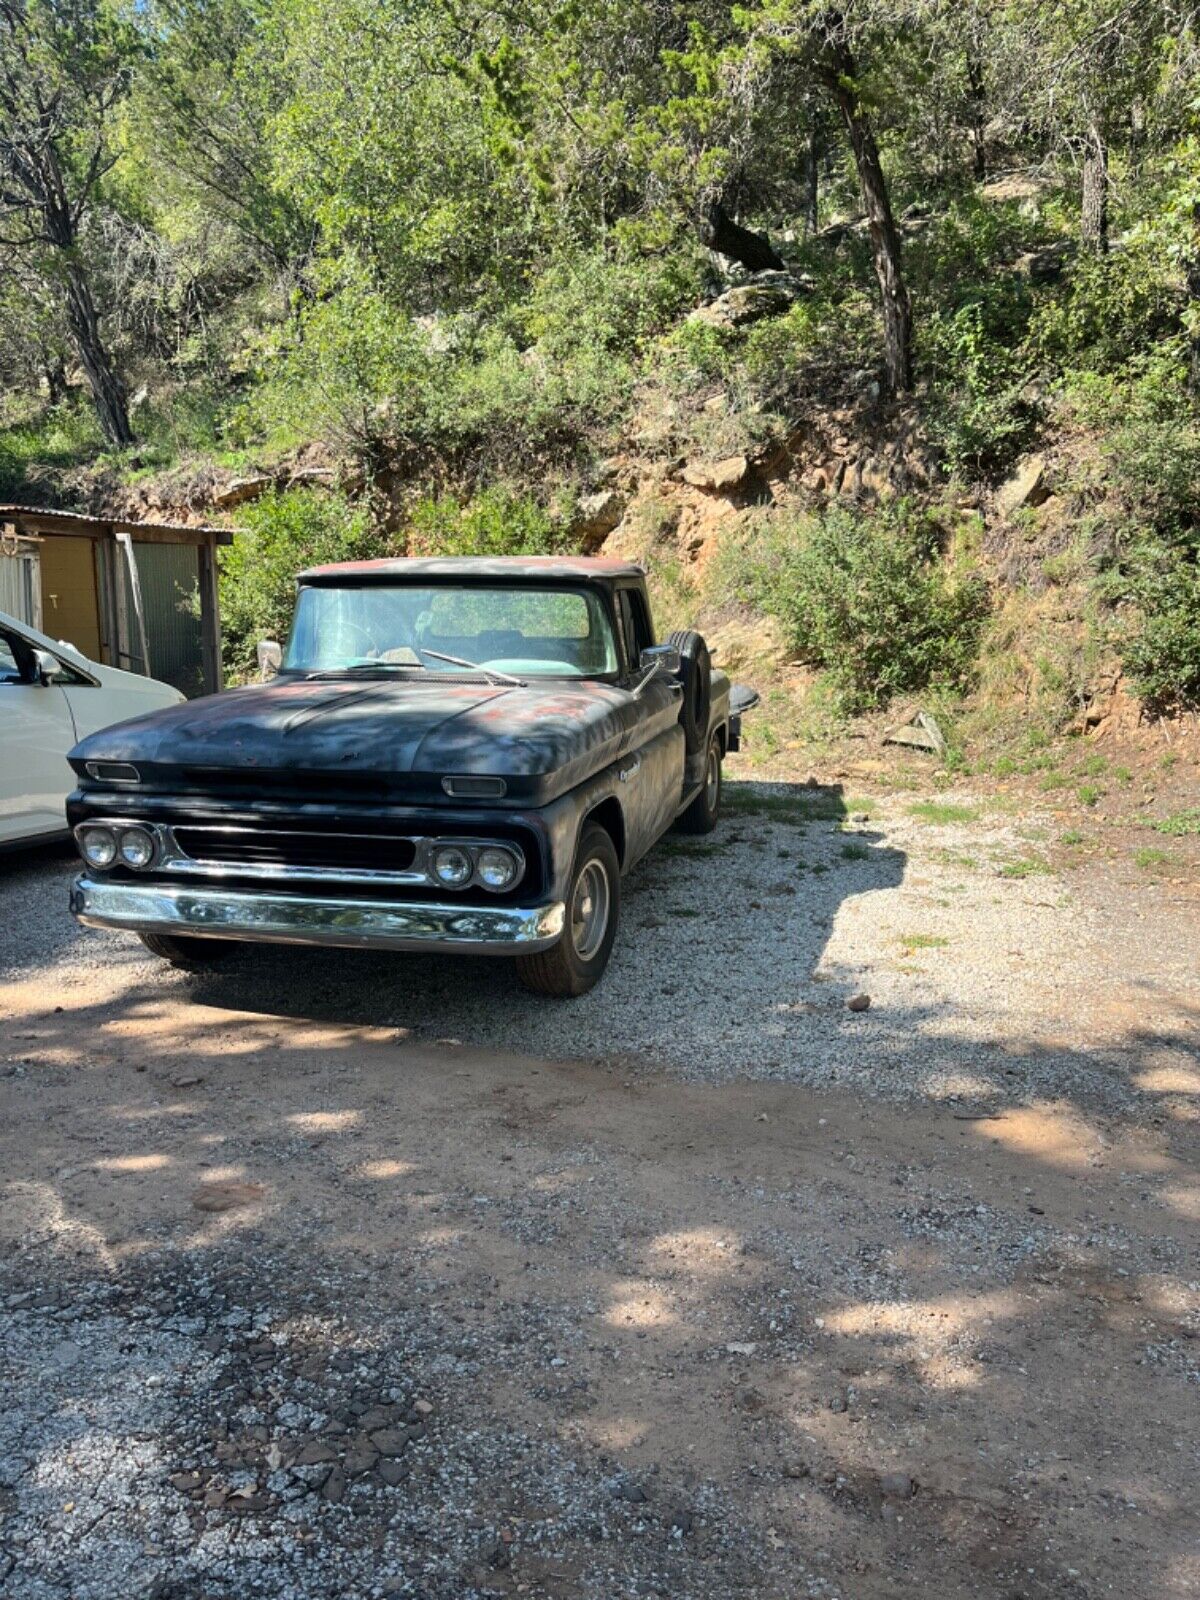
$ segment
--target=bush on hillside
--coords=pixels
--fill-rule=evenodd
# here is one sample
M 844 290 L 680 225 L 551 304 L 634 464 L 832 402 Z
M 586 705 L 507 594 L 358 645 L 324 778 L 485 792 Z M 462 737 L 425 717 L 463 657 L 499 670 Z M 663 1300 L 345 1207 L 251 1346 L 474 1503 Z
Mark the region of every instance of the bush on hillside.
M 1120 657 L 1136 688 L 1154 711 L 1200 706 L 1200 416 L 1187 388 L 1184 353 L 1178 344 L 1168 344 L 1142 365 L 1116 374 L 1078 374 L 1068 395 L 1075 418 L 1097 433 L 1099 514 L 1110 547 L 1096 583 L 1100 596 L 1120 606 L 1112 635 Z
M 1114 370 L 1146 349 L 1151 340 L 1166 336 L 1178 322 L 1179 302 L 1157 235 L 1148 232 L 1135 237 L 1128 245 L 1102 256 L 1083 255 L 1075 260 L 1061 282 L 1043 300 L 1030 323 L 1028 346 L 1031 358 L 1050 370 L 1082 366 L 1101 371 Z
M 843 710 L 859 711 L 886 704 L 896 693 L 931 688 L 960 688 L 971 674 L 988 605 L 987 588 L 976 573 L 951 569 L 942 556 L 943 534 L 935 519 L 905 501 L 871 513 L 836 505 L 816 514 L 765 519 L 730 559 L 727 574 L 736 593 L 747 602 L 779 618 L 798 657 L 825 673 Z
M 256 645 L 264 636 L 284 640 L 289 630 L 294 606 L 296 573 L 308 567 L 334 561 L 362 559 L 387 554 L 385 538 L 374 528 L 366 507 L 325 491 L 290 490 L 268 494 L 239 512 L 240 526 L 232 544 L 221 551 L 220 592 L 226 669 L 234 680 L 246 680 L 256 672 Z
M 1135 621 L 1120 631 L 1117 648 L 1138 692 L 1152 711 L 1167 712 L 1200 707 L 1200 549 L 1147 544 L 1138 547 L 1127 590 L 1137 609 Z
M 530 496 L 516 494 L 502 486 L 485 489 L 464 504 L 450 495 L 420 500 L 410 517 L 409 550 L 414 554 L 453 556 L 520 556 L 554 554 L 574 549 L 566 524 L 554 518 Z

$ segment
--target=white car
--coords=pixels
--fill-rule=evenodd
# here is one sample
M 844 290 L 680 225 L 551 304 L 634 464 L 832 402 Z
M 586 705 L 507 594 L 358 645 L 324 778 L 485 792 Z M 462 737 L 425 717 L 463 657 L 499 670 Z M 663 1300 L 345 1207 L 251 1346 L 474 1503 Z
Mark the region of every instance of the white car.
M 76 784 L 66 754 L 85 736 L 122 720 L 182 702 L 185 697 L 170 685 L 88 660 L 67 643 L 58 642 L 0 611 L 0 847 L 66 834 L 65 799 Z

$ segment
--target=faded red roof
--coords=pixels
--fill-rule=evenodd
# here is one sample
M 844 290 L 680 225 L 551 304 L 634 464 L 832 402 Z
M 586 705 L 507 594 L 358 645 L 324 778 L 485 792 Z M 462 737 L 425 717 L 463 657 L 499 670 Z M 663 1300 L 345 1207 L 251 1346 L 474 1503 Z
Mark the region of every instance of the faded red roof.
M 448 578 L 471 579 L 536 577 L 584 580 L 644 576 L 644 568 L 632 563 L 604 558 L 577 556 L 515 557 L 454 557 L 381 559 L 330 564 L 308 569 L 298 576 L 301 583 L 368 577 L 375 579 L 395 578 L 401 581 L 424 578 Z

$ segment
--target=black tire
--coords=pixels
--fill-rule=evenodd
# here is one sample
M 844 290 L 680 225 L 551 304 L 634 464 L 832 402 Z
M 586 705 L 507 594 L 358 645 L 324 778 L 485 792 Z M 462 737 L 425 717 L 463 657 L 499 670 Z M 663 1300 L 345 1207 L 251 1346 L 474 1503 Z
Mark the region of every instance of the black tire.
M 516 958 L 517 976 L 522 985 L 533 993 L 556 998 L 574 998 L 588 992 L 601 977 L 607 965 L 617 933 L 620 910 L 620 870 L 616 850 L 608 832 L 597 824 L 586 825 L 578 848 L 566 899 L 567 911 L 563 935 L 555 945 L 539 953 Z M 589 892 L 595 898 L 602 884 L 605 897 L 602 929 L 589 925 L 587 915 L 578 915 Z
M 711 658 L 703 636 L 692 630 L 681 630 L 671 634 L 666 642 L 678 648 L 681 657 L 683 692 L 680 719 L 684 731 L 687 756 L 694 756 L 706 746 L 711 705 Z
M 205 972 L 222 966 L 233 953 L 234 941 L 228 940 L 144 933 L 139 935 L 143 943 L 151 953 L 165 960 L 177 969 L 194 972 Z
M 703 784 L 699 792 L 676 820 L 675 827 L 681 834 L 702 835 L 712 832 L 718 822 L 722 793 L 722 749 L 720 735 L 714 732 L 709 744 Z

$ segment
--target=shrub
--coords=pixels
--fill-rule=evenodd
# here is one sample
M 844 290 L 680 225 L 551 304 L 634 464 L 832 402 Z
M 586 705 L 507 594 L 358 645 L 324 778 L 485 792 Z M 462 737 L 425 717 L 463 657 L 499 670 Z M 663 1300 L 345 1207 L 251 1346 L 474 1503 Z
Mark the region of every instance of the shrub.
M 1118 627 L 1117 643 L 1120 654 L 1138 692 L 1155 712 L 1200 707 L 1200 557 L 1195 549 L 1173 548 L 1156 541 L 1140 542 L 1131 560 L 1127 591 L 1136 608 L 1131 619 Z
M 42 482 L 48 475 L 97 456 L 104 449 L 92 406 L 81 397 L 75 397 L 18 420 L 0 430 L 0 499 L 19 499 L 30 493 L 46 496 Z
M 413 553 L 447 555 L 492 556 L 554 554 L 572 549 L 572 542 L 565 524 L 552 518 L 532 497 L 517 495 L 502 487 L 485 489 L 464 505 L 452 496 L 422 499 L 415 508 L 410 521 L 409 546 Z
M 895 693 L 933 687 L 960 688 L 970 675 L 988 605 L 987 590 L 977 573 L 949 567 L 941 557 L 942 530 L 933 518 L 903 501 L 869 514 L 836 505 L 816 515 L 765 520 L 732 557 L 731 583 L 743 599 L 778 617 L 799 657 L 826 673 L 844 710 L 861 710 L 886 703 Z
M 992 472 L 1005 468 L 1029 441 L 1039 419 L 1039 406 L 1028 396 L 1028 371 L 1017 348 L 989 326 L 985 308 L 978 300 L 947 311 L 934 310 L 922 329 L 921 358 L 930 375 L 932 390 L 927 422 L 929 435 L 952 469 Z
M 420 329 L 377 292 L 365 271 L 347 259 L 325 294 L 312 302 L 288 328 L 281 349 L 264 351 L 264 384 L 249 403 L 250 423 L 271 435 L 329 439 L 363 458 L 371 458 L 384 439 L 420 436 L 426 424 L 421 400 L 436 362 Z
M 1101 370 L 1117 368 L 1167 332 L 1178 317 L 1178 298 L 1162 255 L 1161 242 L 1154 234 L 1142 233 L 1126 247 L 1103 256 L 1084 255 L 1076 259 L 1059 286 L 1044 299 L 1031 320 L 1027 345 L 1035 360 L 1052 368 L 1067 366 L 1086 357 L 1087 365 Z
M 361 559 L 386 553 L 384 537 L 373 528 L 366 508 L 324 491 L 291 490 L 269 494 L 239 512 L 240 527 L 232 544 L 221 553 L 220 594 L 227 670 L 234 679 L 246 680 L 256 670 L 256 644 L 263 637 L 285 638 L 290 625 L 294 603 L 296 574 L 305 567 L 332 561 Z
M 1069 400 L 1080 421 L 1101 433 L 1099 451 L 1104 494 L 1103 519 L 1109 535 L 1109 554 L 1097 582 L 1098 593 L 1119 607 L 1111 638 L 1136 689 L 1154 711 L 1200 706 L 1200 493 L 1200 418 L 1187 390 L 1181 349 L 1172 342 L 1131 373 L 1076 377 Z

